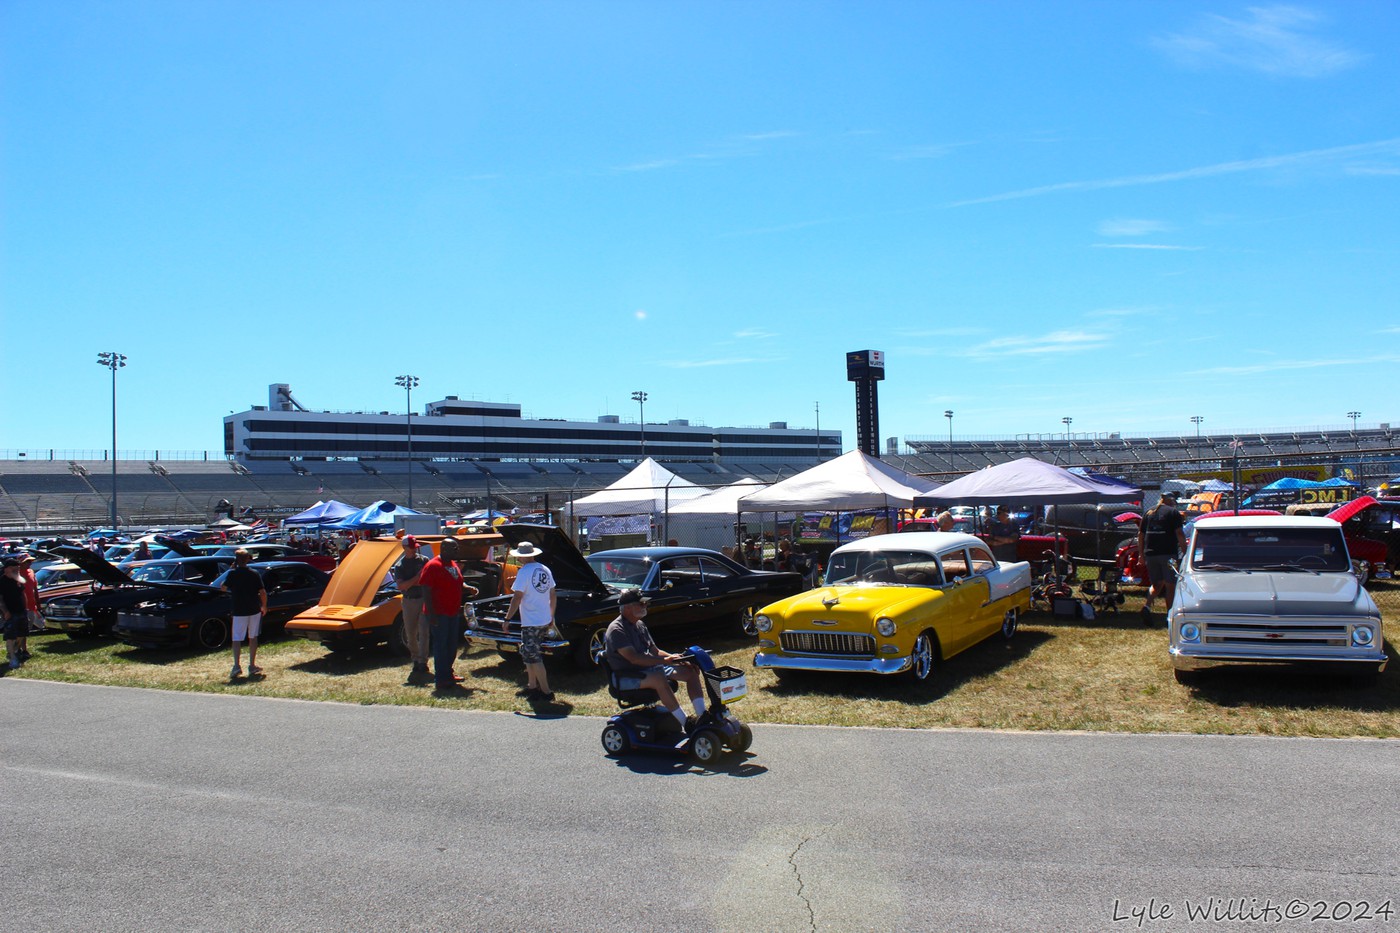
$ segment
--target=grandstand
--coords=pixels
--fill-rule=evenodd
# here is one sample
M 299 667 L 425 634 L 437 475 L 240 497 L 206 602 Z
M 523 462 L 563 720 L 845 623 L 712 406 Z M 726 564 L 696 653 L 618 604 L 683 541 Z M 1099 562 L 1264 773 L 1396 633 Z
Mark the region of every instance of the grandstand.
M 1177 474 L 1231 470 L 1236 454 L 1242 468 L 1323 466 L 1329 476 L 1346 471 L 1371 482 L 1400 474 L 1400 448 L 1388 424 L 1374 428 L 1296 431 L 1226 435 L 1136 437 L 1072 435 L 1042 435 L 995 439 L 906 438 L 907 452 L 886 454 L 884 460 L 909 472 L 944 479 L 1022 457 L 1110 473 L 1150 487 Z M 360 507 L 381 499 L 408 504 L 407 460 L 229 460 L 207 459 L 117 460 L 118 514 L 126 525 L 201 524 L 225 515 L 271 517 L 296 513 L 320 500 L 335 499 Z M 570 500 L 614 483 L 636 465 L 633 461 L 547 460 L 414 460 L 412 466 L 412 505 L 421 510 L 453 515 L 479 507 L 561 508 Z M 77 529 L 105 525 L 109 519 L 112 463 L 106 460 L 66 460 L 51 454 L 49 459 L 0 459 L 0 533 Z M 719 487 L 746 476 L 773 483 L 811 467 L 811 459 L 780 460 L 667 462 L 666 467 L 700 486 Z
M 253 461 L 245 464 L 223 460 L 117 460 L 117 502 L 121 524 L 138 527 L 205 523 L 231 513 L 235 518 L 274 517 L 300 512 L 319 500 L 335 499 L 360 507 L 381 499 L 407 504 L 409 480 L 405 461 Z M 594 492 L 618 480 L 636 465 L 629 462 L 549 462 L 414 461 L 411 498 L 415 509 L 454 515 L 490 504 L 496 508 L 561 508 L 571 499 Z M 12 459 L 0 461 L 0 533 L 77 530 L 106 525 L 110 516 L 112 461 Z M 667 465 L 678 475 L 698 485 L 716 487 L 750 476 L 767 482 L 795 474 L 811 464 L 751 464 L 677 463 Z
M 1118 435 L 1027 435 L 1014 438 L 949 440 L 930 437 L 911 437 L 904 439 L 909 453 L 884 458 L 910 472 L 934 475 L 959 475 L 1026 456 L 1068 467 L 1078 466 L 1125 476 L 1148 483 L 1182 473 L 1230 469 L 1236 453 L 1244 466 L 1318 464 L 1337 469 L 1362 465 L 1368 473 L 1393 472 L 1400 466 L 1400 452 L 1395 433 L 1387 423 L 1374 428 L 1215 435 L 1178 435 L 1147 437 L 1125 437 Z

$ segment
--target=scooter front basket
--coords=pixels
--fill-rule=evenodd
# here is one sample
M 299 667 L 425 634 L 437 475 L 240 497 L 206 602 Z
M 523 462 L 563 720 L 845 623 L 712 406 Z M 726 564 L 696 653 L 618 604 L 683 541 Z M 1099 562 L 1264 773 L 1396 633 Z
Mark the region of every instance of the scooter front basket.
M 747 693 L 747 682 L 745 673 L 740 669 L 730 666 L 717 666 L 713 670 L 705 671 L 704 675 L 710 682 L 714 689 L 715 693 L 723 704 L 729 705 L 743 698 Z

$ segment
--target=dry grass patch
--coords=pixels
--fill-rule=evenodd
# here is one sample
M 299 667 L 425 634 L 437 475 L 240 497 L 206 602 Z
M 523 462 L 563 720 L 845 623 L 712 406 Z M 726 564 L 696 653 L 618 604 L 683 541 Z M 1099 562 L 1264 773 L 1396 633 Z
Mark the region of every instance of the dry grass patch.
M 1174 682 L 1162 627 L 1144 628 L 1137 613 L 1141 597 L 1131 597 L 1124 611 L 1092 621 L 1063 621 L 1040 614 L 1028 615 L 1014 641 L 990 640 L 948 661 L 930 684 L 921 686 L 894 679 L 852 675 L 784 676 L 752 669 L 752 642 L 695 635 L 667 645 L 676 648 L 698 641 L 715 651 L 717 661 L 748 671 L 750 694 L 735 709 L 745 721 L 910 728 L 942 727 L 1385 737 L 1400 736 L 1400 661 L 1375 678 L 1275 669 L 1234 669 L 1217 672 L 1189 688 Z M 229 683 L 230 654 L 143 650 L 101 641 L 74 641 L 58 634 L 31 638 L 32 659 L 17 676 L 77 682 L 373 704 L 391 704 L 530 713 L 532 708 L 514 693 L 525 681 L 519 662 L 484 650 L 471 651 L 457 666 L 470 690 L 460 697 L 435 699 L 431 687 L 407 683 L 408 664 L 379 650 L 338 657 L 312 641 L 288 640 L 270 642 L 258 652 L 264 678 Z M 598 672 L 551 671 L 551 683 L 564 706 L 547 714 L 609 715 L 616 709 Z M 1387 653 L 1394 657 L 1400 630 L 1400 586 L 1376 588 L 1386 619 Z

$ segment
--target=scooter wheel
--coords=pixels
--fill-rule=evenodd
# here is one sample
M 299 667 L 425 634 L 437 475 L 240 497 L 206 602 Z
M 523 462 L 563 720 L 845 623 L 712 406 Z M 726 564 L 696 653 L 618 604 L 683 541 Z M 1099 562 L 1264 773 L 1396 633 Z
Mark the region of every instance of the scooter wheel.
M 610 724 L 604 727 L 601 737 L 601 741 L 606 753 L 611 756 L 621 756 L 631 750 L 632 742 L 626 731 L 616 725 Z
M 724 746 L 721 734 L 711 729 L 702 729 L 696 733 L 692 740 L 691 751 L 696 761 L 703 765 L 710 765 L 718 761 L 724 752 Z
M 738 753 L 746 751 L 751 746 L 753 739 L 753 734 L 751 728 L 744 724 L 740 724 L 739 729 L 739 734 L 731 738 L 727 744 L 730 751 Z

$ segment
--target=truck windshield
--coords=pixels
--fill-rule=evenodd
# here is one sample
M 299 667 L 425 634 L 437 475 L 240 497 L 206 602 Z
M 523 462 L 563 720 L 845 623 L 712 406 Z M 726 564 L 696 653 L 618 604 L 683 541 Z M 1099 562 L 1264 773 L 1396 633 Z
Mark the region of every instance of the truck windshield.
M 1348 571 L 1350 567 L 1340 526 L 1335 530 L 1322 528 L 1210 528 L 1203 525 L 1196 529 L 1193 540 L 1191 558 L 1192 566 L 1205 569 L 1270 570 L 1294 568 L 1313 571 Z

